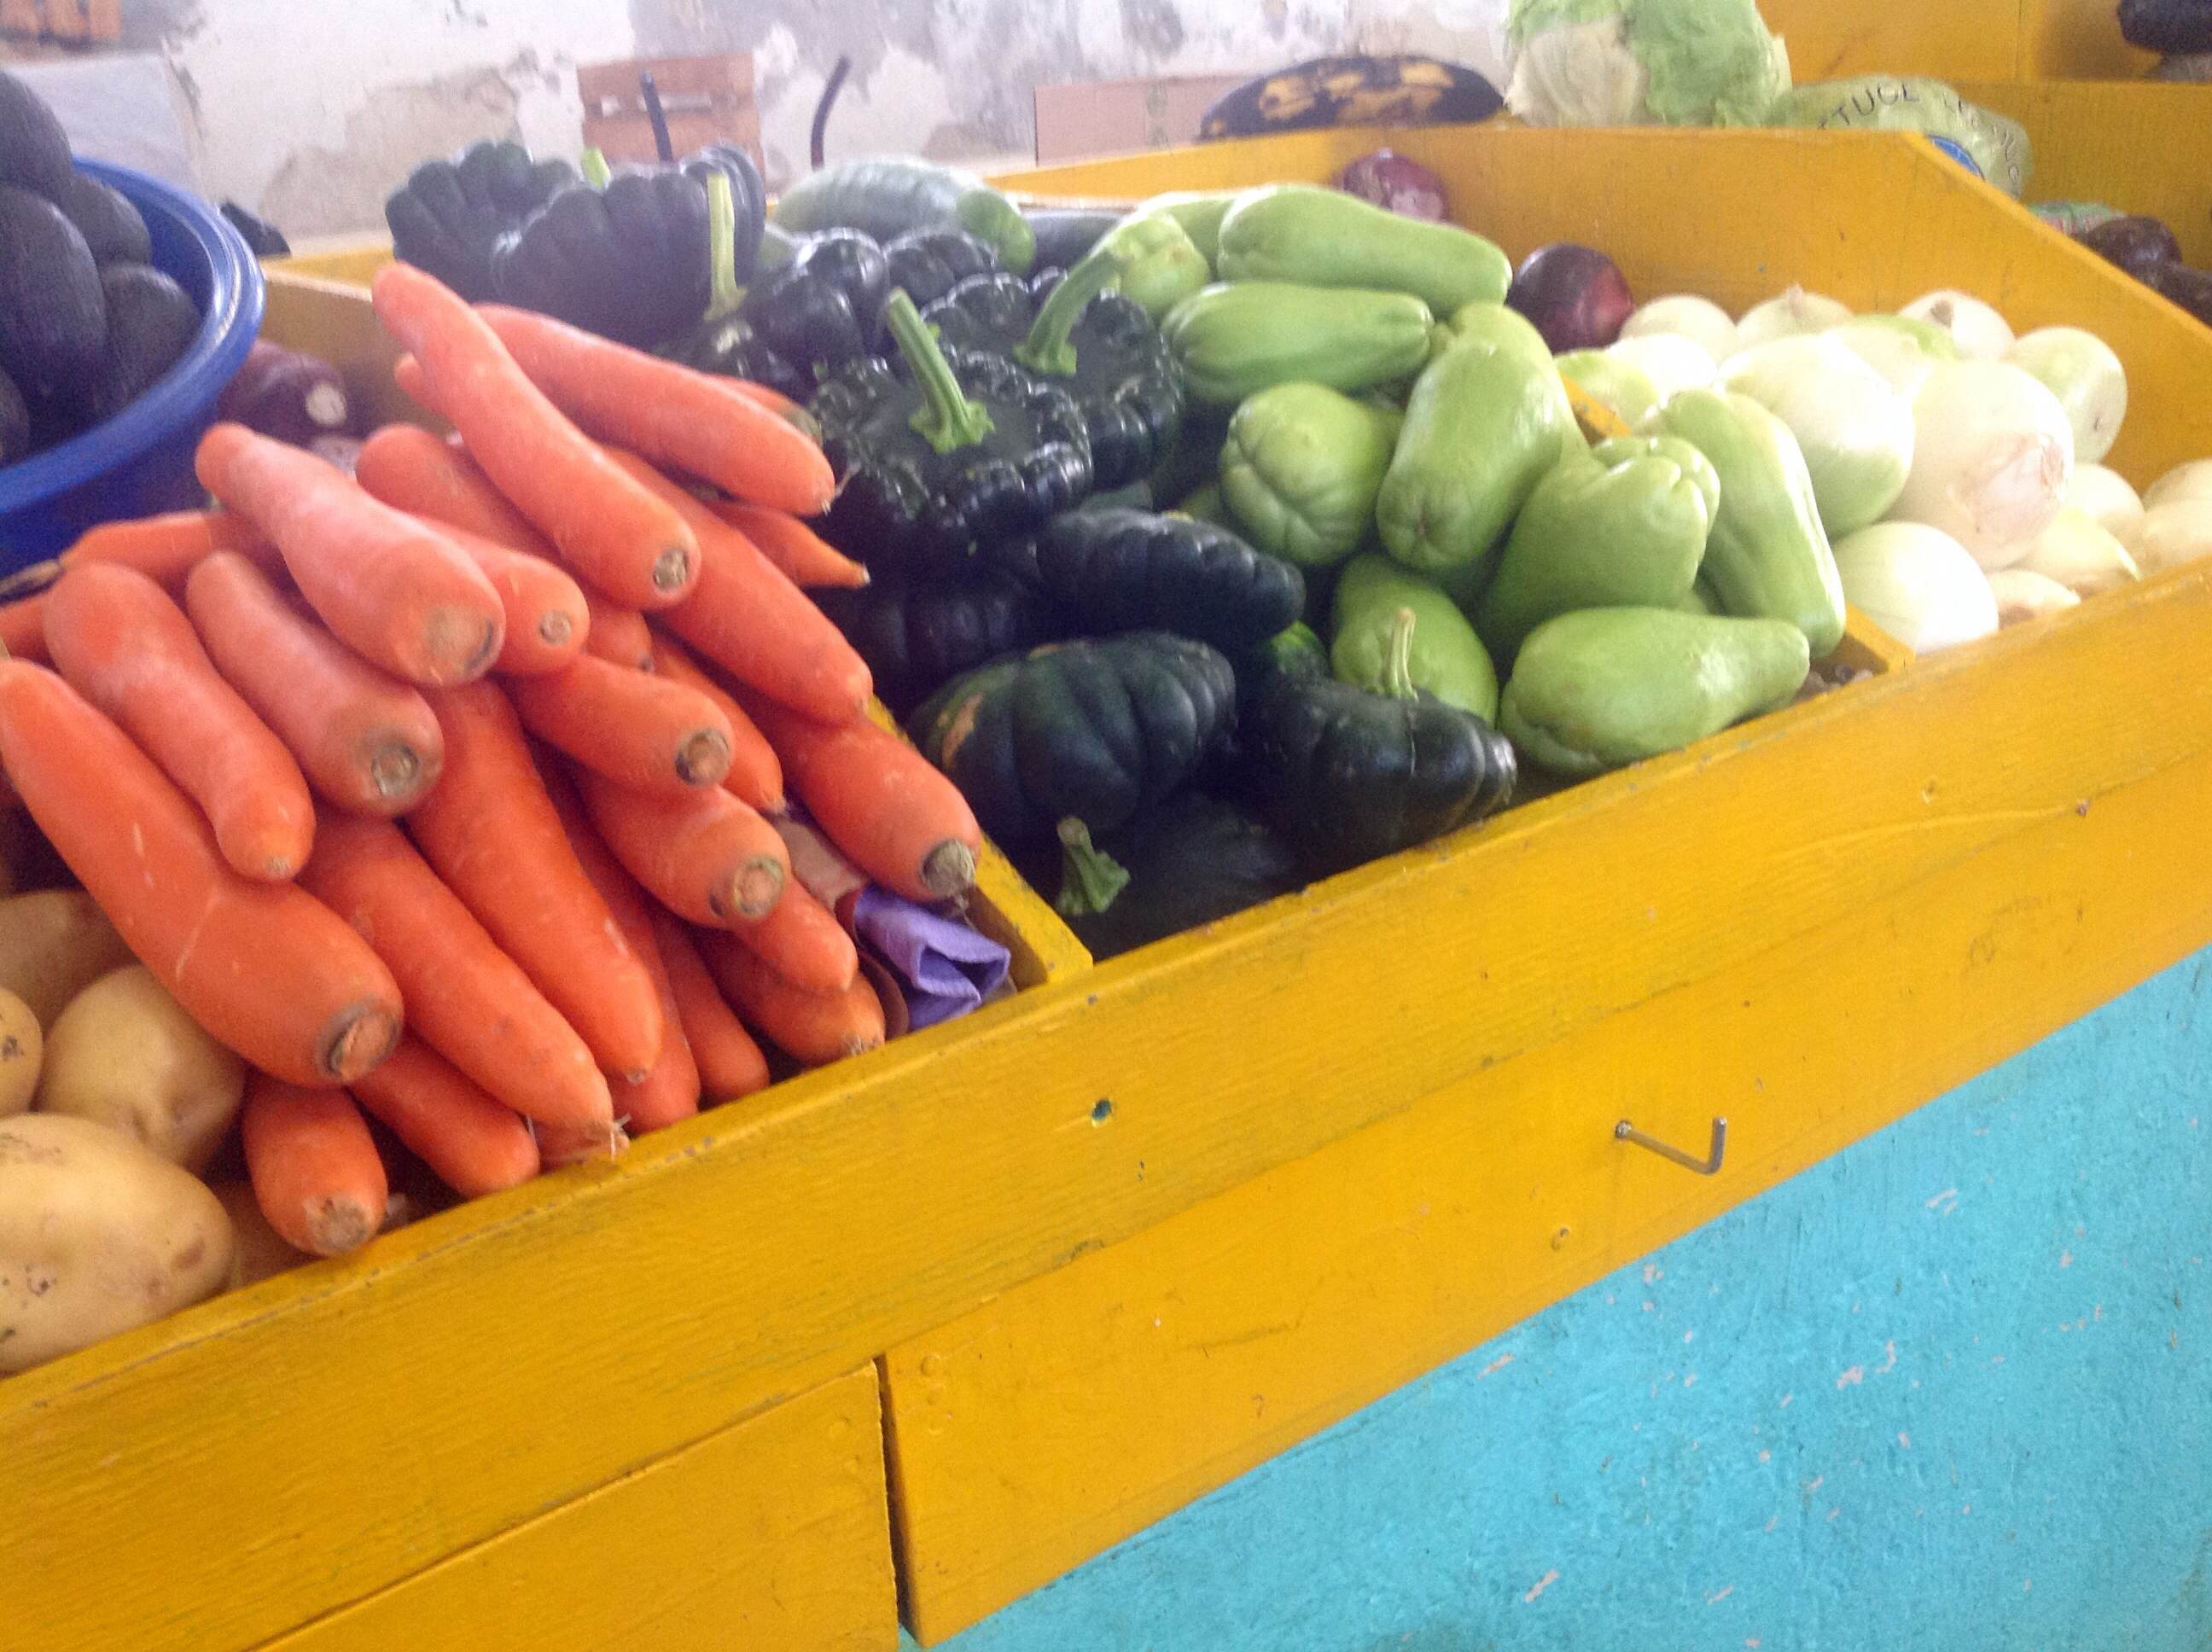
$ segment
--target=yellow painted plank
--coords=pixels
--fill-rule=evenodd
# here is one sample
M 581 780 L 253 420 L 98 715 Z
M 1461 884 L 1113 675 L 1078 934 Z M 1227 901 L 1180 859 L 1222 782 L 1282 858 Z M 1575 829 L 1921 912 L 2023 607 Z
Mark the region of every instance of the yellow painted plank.
M 2212 870 L 2199 850 L 2212 781 L 2210 744 L 2180 762 L 2049 814 L 1980 854 L 1971 870 L 1894 891 L 1797 939 L 1427 1098 L 1413 1109 L 1022 1287 L 890 1353 L 884 1364 L 907 1619 L 925 1645 L 934 1643 L 1402 1383 L 1847 1144 L 2212 939 Z M 1713 1113 L 1730 1120 L 1729 1157 L 1719 1176 L 1698 1179 L 1612 1139 L 1620 1117 L 1702 1154 Z M 2112 878 L 2114 866 L 2188 868 L 2175 879 Z
M 270 1644 L 266 1652 L 385 1652 L 394 1647 L 467 1649 L 469 1652 L 672 1652 L 672 1649 L 759 1648 L 787 1652 L 892 1652 L 897 1639 L 896 1596 L 889 1543 L 877 1371 L 872 1365 L 749 1418 Z
M 2032 817 L 2201 750 L 2212 593 L 2191 573 L 1829 697 L 1024 996 L 648 1139 L 617 1166 L 556 1177 L 396 1234 L 360 1258 L 311 1267 L 0 1385 L 0 1508 L 27 1509 L 0 1573 L 0 1623 L 39 1652 L 235 1652 L 374 1593 L 973 1309 L 987 1297 L 1402 1110 L 1419 1098 L 1838 920 L 1910 883 L 1957 874 Z M 1859 303 L 1983 276 L 2024 324 L 2068 319 L 2103 331 L 2137 370 L 2136 452 L 2212 451 L 2211 345 L 2086 252 L 2078 257 L 1917 142 L 1787 135 L 1481 131 L 1393 133 L 1514 243 L 1613 234 L 1646 291 L 1698 282 L 1740 304 L 1797 278 Z M 1113 188 L 1322 176 L 1376 135 L 1335 133 L 1206 150 L 1182 173 L 1124 165 Z M 1649 211 L 1656 195 L 1778 203 L 1751 243 L 1714 233 L 1714 220 Z M 2114 865 L 2114 879 L 2166 879 L 2172 868 Z
M 2009 78 L 2019 70 L 2022 36 L 2022 0 L 1946 0 L 1936 4 L 1868 3 L 1866 0 L 1760 0 L 1760 10 L 1770 27 L 1784 39 L 1794 80 L 1801 83 L 1875 73 L 1987 79 Z
M 2155 216 L 2167 223 L 2182 243 L 2185 256 L 2198 266 L 2212 266 L 2212 84 L 2110 81 L 2044 81 L 1962 84 L 1961 94 L 2021 122 L 2035 151 L 2031 199 L 2094 200 L 2130 213 Z

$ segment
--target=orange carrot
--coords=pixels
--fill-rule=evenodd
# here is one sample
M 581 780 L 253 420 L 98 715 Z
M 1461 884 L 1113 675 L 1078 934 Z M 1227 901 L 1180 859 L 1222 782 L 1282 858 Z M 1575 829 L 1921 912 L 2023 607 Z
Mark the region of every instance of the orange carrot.
M 860 964 L 854 942 L 831 912 L 794 880 L 787 883 L 779 901 L 769 913 L 757 920 L 732 923 L 729 927 L 739 942 L 794 987 L 811 992 L 834 994 L 848 987 Z
M 721 784 L 740 800 L 765 813 L 781 812 L 787 805 L 781 762 L 765 738 L 726 690 L 705 672 L 680 643 L 663 635 L 651 635 L 652 668 L 657 674 L 694 689 L 711 699 L 725 716 L 731 731 L 731 763 Z
M 46 659 L 44 635 L 44 617 L 48 597 L 42 593 L 0 607 L 0 646 L 10 658 L 42 664 Z
M 498 593 L 478 568 L 442 534 L 372 498 L 321 459 L 233 425 L 217 424 L 202 440 L 196 460 L 199 479 L 220 499 L 251 519 L 273 540 L 305 598 L 333 632 L 365 658 L 409 681 L 447 686 L 471 680 L 489 669 L 502 644 L 505 616 Z
M 518 1185 L 534 1177 L 540 1169 L 540 1150 L 528 1124 L 514 1111 L 499 1103 L 424 1043 L 409 1035 L 383 1063 L 352 1084 L 353 1095 L 362 1108 L 381 1121 L 447 1185 L 465 1198 L 477 1197 Z
M 402 1000 L 388 969 L 343 921 L 295 884 L 242 879 L 224 863 L 202 815 L 124 733 L 52 672 L 21 662 L 0 661 L 0 757 L 40 828 L 135 953 L 204 1029 L 251 1062 L 277 1077 L 304 1085 L 344 1084 L 381 1060 L 398 1037 Z
M 426 428 L 395 422 L 381 428 L 363 442 L 355 477 L 363 489 L 389 506 L 451 527 L 461 528 L 515 550 L 544 556 L 554 555 L 549 544 L 498 491 L 467 453 Z
M 613 1160 L 629 1146 L 631 1139 L 619 1122 L 587 1129 L 540 1126 L 535 1130 L 543 1168 L 550 1171 L 586 1162 Z
M 0 580 L 0 601 L 10 602 L 0 613 L 0 640 L 16 658 L 44 659 L 43 599 L 39 596 L 70 568 L 90 562 L 112 563 L 137 569 L 177 595 L 184 578 L 202 560 L 218 550 L 261 549 L 259 532 L 242 519 L 227 512 L 193 510 L 103 524 L 91 528 L 57 557 L 26 567 Z
M 809 1066 L 821 1066 L 883 1044 L 886 1034 L 883 1007 L 866 977 L 857 975 L 843 993 L 808 993 L 785 980 L 732 937 L 706 932 L 697 937 L 701 951 L 728 1002 L 745 1022 L 793 1059 Z
M 434 403 L 427 376 L 419 362 L 412 354 L 403 354 L 395 360 L 392 371 L 395 386 L 403 394 L 427 412 L 443 417 L 443 412 Z
M 459 429 L 474 459 L 500 491 L 551 540 L 563 560 L 587 582 L 633 607 L 658 609 L 682 600 L 697 576 L 699 556 L 696 538 L 680 518 L 619 472 L 529 380 L 487 323 L 436 280 L 402 262 L 380 270 L 371 288 L 377 316 L 419 362 L 434 408 Z
M 409 1030 L 505 1106 L 542 1124 L 602 1128 L 613 1118 L 608 1088 L 584 1042 L 394 825 L 386 821 L 336 813 L 325 819 L 301 884 L 353 926 L 386 961 L 398 983 Z
M 784 419 L 720 378 L 634 349 L 540 314 L 488 304 L 478 309 L 528 378 L 589 435 L 638 452 L 653 463 L 700 477 L 737 496 L 804 515 L 827 510 L 836 491 L 836 477 L 819 446 Z
M 615 605 L 586 587 L 584 592 L 591 621 L 585 645 L 586 653 L 613 664 L 640 671 L 653 670 L 653 634 L 642 613 Z
M 904 741 L 862 718 L 832 726 L 793 714 L 757 695 L 740 692 L 737 697 L 777 750 L 791 787 L 833 842 L 870 877 L 901 896 L 924 902 L 951 898 L 972 884 L 982 836 L 974 814 L 957 787 Z
M 648 968 L 613 926 L 605 902 L 585 875 L 544 787 L 514 712 L 496 685 L 479 683 L 434 694 L 431 699 L 445 738 L 446 768 L 440 784 L 408 817 L 410 833 L 439 875 L 582 1038 L 601 1068 L 612 1074 L 646 1073 L 659 1058 L 664 1032 L 659 1005 Z
M 560 671 L 584 652 L 590 617 L 585 595 L 577 582 L 554 562 L 459 527 L 430 523 L 472 561 L 491 582 L 501 602 L 507 629 L 493 669 L 509 676 L 534 676 Z
M 867 666 L 829 620 L 739 532 L 636 457 L 609 450 L 617 463 L 680 513 L 698 536 L 702 568 L 690 598 L 665 616 L 670 629 L 736 677 L 775 701 L 828 721 L 860 714 L 872 688 Z
M 700 1074 L 704 1099 L 710 1104 L 735 1099 L 767 1087 L 770 1076 L 761 1048 L 723 999 L 686 926 L 664 910 L 652 914 L 655 936 L 683 1029 Z
M 818 444 L 820 434 L 819 426 L 802 404 L 766 385 L 744 379 L 730 379 L 725 380 L 733 391 L 770 411 Z
M 728 721 L 713 699 L 679 682 L 585 656 L 556 674 L 519 679 L 508 686 L 511 700 L 529 732 L 603 777 L 635 789 L 681 794 L 693 788 L 718 787 L 729 768 L 732 743 Z
M 572 790 L 556 781 L 552 798 L 580 865 L 606 903 L 614 923 L 651 974 L 667 1030 L 659 1060 L 650 1072 L 635 1082 L 617 1079 L 613 1087 L 618 1122 L 635 1134 L 662 1128 L 697 1114 L 702 1091 L 700 1072 L 684 1028 L 681 1009 L 654 931 L 647 899 L 592 828 Z
M 316 817 L 305 779 L 290 752 L 213 665 L 184 611 L 149 577 L 125 567 L 94 562 L 73 568 L 54 586 L 45 616 L 49 653 L 72 686 L 120 726 L 204 811 L 228 865 L 243 877 L 283 881 L 295 875 L 313 847 Z
M 871 583 L 866 566 L 848 557 L 824 541 L 795 516 L 736 500 L 707 501 L 708 510 L 746 537 L 763 557 L 795 584 L 804 587 L 860 588 Z
M 389 1191 L 385 1168 L 369 1130 L 354 1101 L 340 1090 L 301 1089 L 256 1072 L 250 1078 L 240 1120 L 246 1159 L 257 1203 L 271 1227 L 293 1248 L 315 1255 L 335 1256 L 358 1249 L 379 1232 L 386 1217 Z
M 259 568 L 238 553 L 221 552 L 195 568 L 186 586 L 187 610 L 214 664 L 292 753 L 316 792 L 337 808 L 386 815 L 404 812 L 430 789 L 443 767 L 443 738 L 430 706 L 415 689 L 362 660 L 282 593 Z
M 576 774 L 590 816 L 602 838 L 627 872 L 665 907 L 692 922 L 713 926 L 764 917 L 781 897 L 788 874 L 788 853 L 780 835 L 754 811 L 719 787 L 692 790 L 679 796 L 640 791 L 616 784 L 586 769 Z

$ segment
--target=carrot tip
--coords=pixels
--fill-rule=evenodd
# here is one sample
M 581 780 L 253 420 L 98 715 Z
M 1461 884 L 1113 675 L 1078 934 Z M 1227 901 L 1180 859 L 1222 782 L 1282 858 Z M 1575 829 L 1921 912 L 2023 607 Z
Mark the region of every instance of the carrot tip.
M 565 643 L 572 635 L 573 624 L 568 614 L 556 610 L 549 611 L 541 616 L 537 630 L 540 640 L 549 646 L 557 647 Z
M 378 1224 L 357 1200 L 343 1196 L 333 1196 L 313 1201 L 304 1213 L 308 1236 L 313 1242 L 316 1253 L 326 1256 L 340 1255 L 359 1248 L 377 1234 Z
M 730 769 L 732 756 L 729 742 L 718 730 L 702 729 L 689 736 L 677 752 L 676 774 L 685 785 L 708 787 L 719 784 Z
M 671 546 L 663 551 L 653 566 L 651 578 L 655 589 L 663 592 L 681 592 L 692 582 L 694 573 L 694 560 L 690 551 L 680 546 Z
M 931 850 L 921 865 L 921 880 L 925 888 L 939 899 L 951 898 L 971 887 L 975 880 L 976 863 L 975 853 L 958 840 L 946 840 Z
M 718 915 L 726 919 L 757 919 L 765 916 L 782 897 L 786 879 L 783 866 L 773 858 L 763 856 L 747 860 L 734 877 L 731 890 L 719 891 L 710 902 Z
M 386 799 L 407 795 L 417 789 L 423 769 L 420 755 L 410 745 L 396 740 L 379 747 L 367 766 L 376 796 Z
M 374 1007 L 349 1012 L 335 1031 L 322 1055 L 321 1067 L 335 1084 L 349 1084 L 373 1069 L 396 1048 L 401 1031 L 399 1019 L 386 1011 Z

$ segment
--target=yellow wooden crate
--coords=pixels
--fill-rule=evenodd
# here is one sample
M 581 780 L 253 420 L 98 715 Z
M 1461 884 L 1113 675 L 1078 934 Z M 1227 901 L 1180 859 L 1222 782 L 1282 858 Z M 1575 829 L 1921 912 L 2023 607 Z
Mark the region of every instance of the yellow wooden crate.
M 2212 867 L 2191 849 L 2212 792 L 2212 697 L 2195 665 L 2212 612 L 2212 574 L 2188 571 L 1739 731 L 1698 750 L 1544 801 L 1451 847 L 1336 880 L 1271 922 L 1256 914 L 1097 971 L 1091 992 L 1146 991 L 1162 1007 L 1161 1072 L 1091 1070 L 1113 1110 L 1100 1153 L 1146 1186 L 1227 1154 L 1188 1143 L 1185 1112 L 1219 1089 L 1256 1097 L 1242 1125 L 1267 1133 L 1269 1169 L 892 1349 L 884 1364 L 902 1594 L 910 1628 L 931 1644 L 1422 1371 L 1849 1143 L 2212 939 Z M 1796 280 L 1863 307 L 1893 307 L 1941 283 L 1984 293 L 2023 327 L 2071 321 L 2109 337 L 2134 370 L 2135 408 L 2116 461 L 2140 481 L 2212 448 L 2212 337 L 1914 139 L 1788 134 L 1554 133 L 1472 129 L 1390 137 L 1444 177 L 1458 216 L 1520 253 L 1558 238 L 1606 246 L 1640 293 L 1702 292 L 1736 309 Z M 1034 193 L 1097 198 L 1328 175 L 1375 136 L 1334 133 L 1024 174 L 1004 181 Z M 1705 1181 L 1615 1140 L 1622 1118 L 1697 1151 L 1715 1114 L 1733 1126 L 1727 1164 Z
M 2129 46 L 2118 32 L 2112 0 L 1948 0 L 1929 5 L 1871 4 L 1846 0 L 1760 0 L 1760 9 L 1771 27 L 1786 40 L 1795 79 L 1801 82 L 1872 74 L 1922 76 L 1952 81 L 1979 81 L 2136 77 L 2146 72 L 2158 58 Z

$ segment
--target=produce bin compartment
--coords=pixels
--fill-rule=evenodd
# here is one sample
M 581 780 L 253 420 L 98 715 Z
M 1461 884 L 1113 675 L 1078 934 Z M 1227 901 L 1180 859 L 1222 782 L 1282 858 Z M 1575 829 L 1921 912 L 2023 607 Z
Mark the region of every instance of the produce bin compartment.
M 1198 990 L 1202 969 L 1236 969 L 1237 1051 L 1218 1077 L 1309 1121 L 1311 1151 L 895 1347 L 884 1362 L 907 1622 L 931 1645 L 1400 1384 L 1861 1137 L 2212 939 L 2212 867 L 2187 848 L 2212 780 L 2212 706 L 2192 662 L 2212 612 L 2212 580 L 2189 569 L 1501 817 L 1483 830 L 1324 886 L 1285 911 L 1101 967 L 1091 989 L 1110 998 L 1134 976 L 1164 1003 Z M 1982 293 L 2025 328 L 2067 322 L 2107 336 L 2130 367 L 2135 400 L 2116 464 L 2145 480 L 2212 448 L 2212 337 L 1914 140 L 1770 135 L 1480 131 L 1389 134 L 1391 144 L 1443 175 L 1458 217 L 1516 254 L 1563 238 L 1612 252 L 1640 296 L 1700 292 L 1736 311 L 1795 281 L 1864 309 L 1893 307 L 1937 285 Z M 1002 181 L 1037 194 L 1123 200 L 1161 190 L 1326 177 L 1378 136 L 1334 133 L 1018 175 Z M 1204 1093 L 1205 1073 L 1095 1084 L 1115 1101 L 1115 1163 L 1146 1181 L 1192 1169 L 1161 1145 L 1161 1113 Z M 1613 1139 L 1620 1119 L 1698 1152 L 1717 1114 L 1732 1126 L 1722 1173 L 1704 1180 Z M 1321 977 L 1310 989 L 1268 978 L 1263 960 Z M 1330 1140 L 1319 1115 L 1364 1124 Z

